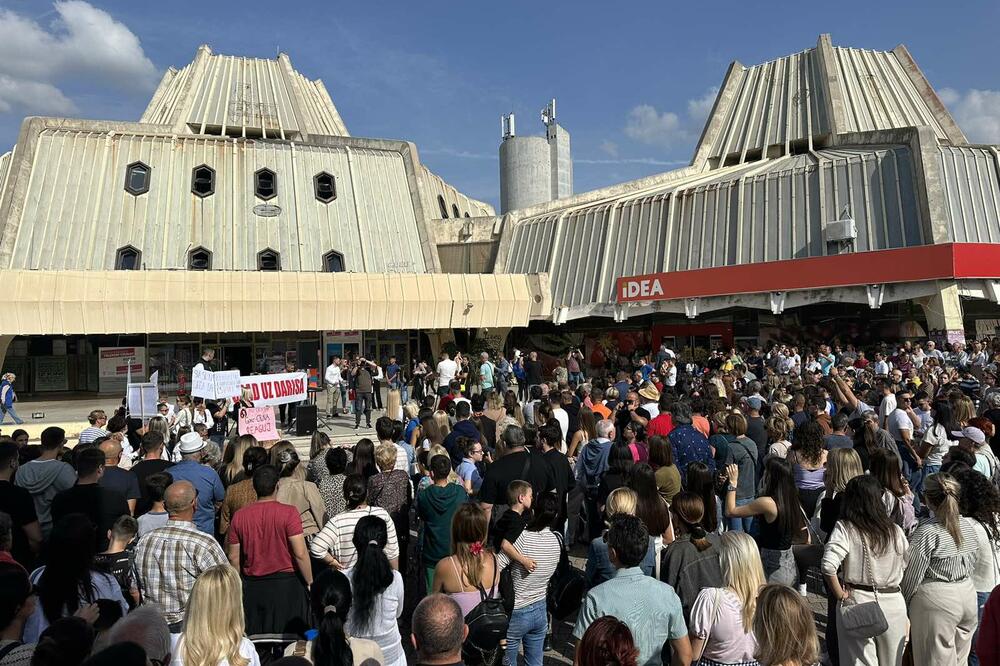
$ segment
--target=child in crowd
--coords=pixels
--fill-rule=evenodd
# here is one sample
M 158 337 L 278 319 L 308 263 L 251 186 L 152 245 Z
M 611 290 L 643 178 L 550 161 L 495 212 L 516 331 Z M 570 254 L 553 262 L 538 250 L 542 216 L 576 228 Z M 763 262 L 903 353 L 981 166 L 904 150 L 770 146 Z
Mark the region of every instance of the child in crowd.
M 495 551 L 501 551 L 512 560 L 521 564 L 529 573 L 535 570 L 536 562 L 520 553 L 513 545 L 517 539 L 527 526 L 528 513 L 531 509 L 533 498 L 533 489 L 529 482 L 516 480 L 509 484 L 507 493 L 509 508 L 497 521 L 495 535 Z
M 94 560 L 95 568 L 115 577 L 131 609 L 137 607 L 140 602 L 140 595 L 133 560 L 133 552 L 130 547 L 138 532 L 138 525 L 136 519 L 129 515 L 123 515 L 117 519 L 110 530 L 108 530 L 109 546 L 105 551 L 96 555 Z
M 150 475 L 146 480 L 146 492 L 152 506 L 150 510 L 137 518 L 138 532 L 138 538 L 157 528 L 165 526 L 168 520 L 168 514 L 165 509 L 164 502 L 165 489 L 174 481 L 169 472 L 159 472 Z

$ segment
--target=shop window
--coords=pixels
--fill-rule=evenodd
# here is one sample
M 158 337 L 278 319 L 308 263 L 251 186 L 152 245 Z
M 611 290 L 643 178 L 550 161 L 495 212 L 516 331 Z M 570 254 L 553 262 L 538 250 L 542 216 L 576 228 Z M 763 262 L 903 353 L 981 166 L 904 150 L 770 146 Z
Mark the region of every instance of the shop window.
M 342 253 L 335 251 L 330 251 L 323 256 L 323 266 L 325 272 L 343 272 L 345 269 L 344 257 Z
M 266 249 L 258 253 L 257 257 L 258 271 L 280 271 L 280 253 L 270 249 Z
M 265 168 L 255 171 L 255 193 L 257 197 L 264 200 L 268 200 L 274 198 L 277 193 L 277 178 L 276 173 L 269 169 Z
M 128 165 L 126 169 L 126 174 L 124 187 L 127 192 L 135 196 L 142 195 L 149 191 L 151 175 L 151 168 L 147 165 L 141 162 L 135 162 Z
M 314 191 L 316 199 L 324 203 L 331 202 L 337 198 L 335 177 L 328 173 L 322 172 L 314 176 Z
M 457 218 L 461 217 L 457 204 L 452 203 L 452 208 L 453 218 Z
M 203 164 L 193 169 L 192 176 L 192 193 L 200 197 L 207 197 L 215 193 L 215 170 L 208 166 Z
M 211 270 L 212 266 L 212 252 L 203 247 L 196 247 L 189 252 L 188 259 L 188 270 Z
M 443 195 L 438 195 L 437 199 L 442 219 L 446 219 L 449 217 L 448 212 L 447 206 L 444 199 Z
M 115 270 L 138 270 L 141 265 L 141 252 L 133 246 L 129 245 L 116 250 Z

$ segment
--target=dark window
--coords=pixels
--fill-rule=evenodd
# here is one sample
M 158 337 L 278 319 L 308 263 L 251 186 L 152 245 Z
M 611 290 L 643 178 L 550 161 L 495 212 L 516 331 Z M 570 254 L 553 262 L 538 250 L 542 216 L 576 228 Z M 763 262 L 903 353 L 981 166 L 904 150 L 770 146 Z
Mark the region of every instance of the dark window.
M 191 270 L 211 270 L 212 266 L 212 252 L 202 247 L 198 247 L 190 250 L 188 257 L 188 268 Z
M 268 200 L 275 197 L 277 192 L 277 174 L 269 169 L 264 168 L 255 172 L 255 195 L 261 199 Z
M 464 217 L 469 218 L 470 216 L 471 215 L 467 212 L 465 212 L 464 215 Z
M 334 251 L 330 251 L 323 256 L 323 263 L 324 271 L 329 272 L 342 272 L 345 270 L 344 257 L 340 252 Z
M 135 162 L 128 165 L 126 170 L 125 185 L 125 190 L 131 194 L 137 196 L 148 192 L 150 184 L 151 168 L 147 165 L 141 162 Z
M 266 249 L 258 253 L 257 258 L 258 270 L 263 271 L 280 271 L 280 257 L 279 253 L 270 249 Z
M 446 219 L 449 217 L 448 212 L 447 206 L 442 195 L 438 195 L 437 197 L 441 215 L 442 219 Z
M 115 270 L 139 270 L 141 266 L 141 252 L 134 247 L 129 245 L 118 249 L 116 255 Z
M 452 209 L 453 217 L 457 218 L 461 217 L 457 204 L 452 203 Z
M 314 176 L 314 190 L 316 199 L 324 203 L 329 203 L 337 198 L 335 177 L 327 172 L 322 172 Z
M 200 197 L 206 197 L 214 194 L 215 188 L 215 170 L 206 165 L 201 165 L 193 169 L 192 176 L 192 193 Z

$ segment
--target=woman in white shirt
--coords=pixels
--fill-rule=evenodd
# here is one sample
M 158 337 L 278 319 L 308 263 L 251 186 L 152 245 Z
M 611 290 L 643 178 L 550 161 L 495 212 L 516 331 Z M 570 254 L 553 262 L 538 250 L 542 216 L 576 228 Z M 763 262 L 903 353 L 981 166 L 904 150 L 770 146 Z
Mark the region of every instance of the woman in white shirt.
M 766 583 L 757 545 L 751 536 L 743 532 L 731 531 L 722 535 L 722 544 L 719 558 L 725 587 L 703 589 L 695 600 L 691 610 L 689 623 L 693 656 L 704 663 L 719 664 L 745 664 L 753 661 L 757 643 L 752 629 L 758 593 Z
M 388 538 L 387 530 L 391 522 L 375 516 L 365 516 L 358 521 L 353 534 L 353 543 L 358 555 L 355 566 L 344 571 L 351 584 L 353 600 L 347 624 L 347 633 L 356 638 L 374 641 L 381 648 L 386 666 L 406 666 L 406 657 L 403 651 L 398 624 L 404 605 L 404 584 L 401 574 L 391 567 L 385 553 Z
M 358 525 L 362 519 L 368 516 L 378 517 L 388 524 L 388 535 L 385 554 L 394 569 L 398 567 L 399 548 L 396 531 L 390 516 L 386 510 L 380 507 L 372 507 L 367 504 L 367 480 L 361 475 L 351 474 L 344 480 L 343 491 L 347 510 L 330 518 L 313 539 L 310 545 L 310 552 L 313 558 L 323 560 L 327 565 L 340 570 L 348 569 L 354 566 L 359 556 L 359 552 L 354 545 L 354 536 Z
M 951 404 L 945 400 L 934 402 L 932 408 L 933 422 L 931 426 L 925 430 L 921 441 L 917 447 L 918 455 L 923 459 L 922 474 L 922 480 L 931 474 L 939 472 L 945 455 L 953 442 L 949 435 L 949 425 L 952 421 L 952 413 Z
M 1000 492 L 985 476 L 973 470 L 958 474 L 958 480 L 961 486 L 959 504 L 961 515 L 971 519 L 979 545 L 978 554 L 972 576 L 972 581 L 977 594 L 978 606 L 978 616 L 981 624 L 985 604 L 991 592 L 1000 582 Z M 978 626 L 972 643 L 974 651 L 979 630 Z
M 873 476 L 861 475 L 850 480 L 840 495 L 840 517 L 829 535 L 821 565 L 830 593 L 838 600 L 836 617 L 841 664 L 862 664 L 866 666 L 889 666 L 901 664 L 907 633 L 907 608 L 900 587 L 906 560 L 908 545 L 902 529 L 892 521 L 885 507 L 882 486 Z M 854 634 L 843 626 L 843 615 L 852 605 L 877 601 L 888 622 L 889 629 L 878 637 L 866 638 Z
M 254 646 L 244 635 L 244 614 L 242 600 L 242 584 L 237 570 L 227 564 L 212 567 L 203 572 L 194 583 L 185 611 L 184 632 L 178 635 L 172 635 L 172 666 L 260 666 L 260 661 Z

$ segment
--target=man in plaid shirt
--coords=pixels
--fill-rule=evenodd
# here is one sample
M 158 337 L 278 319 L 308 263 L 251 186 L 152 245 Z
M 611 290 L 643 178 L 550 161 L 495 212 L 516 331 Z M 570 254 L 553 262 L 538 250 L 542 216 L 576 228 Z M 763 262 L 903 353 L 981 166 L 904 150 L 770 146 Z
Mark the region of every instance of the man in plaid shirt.
M 228 561 L 221 547 L 213 537 L 198 530 L 193 521 L 197 502 L 197 491 L 189 481 L 177 481 L 167 488 L 163 500 L 169 517 L 165 526 L 153 530 L 140 539 L 136 548 L 136 569 L 146 602 L 159 604 L 172 633 L 180 633 L 188 598 L 195 581 L 202 572 L 216 565 L 228 565 Z

